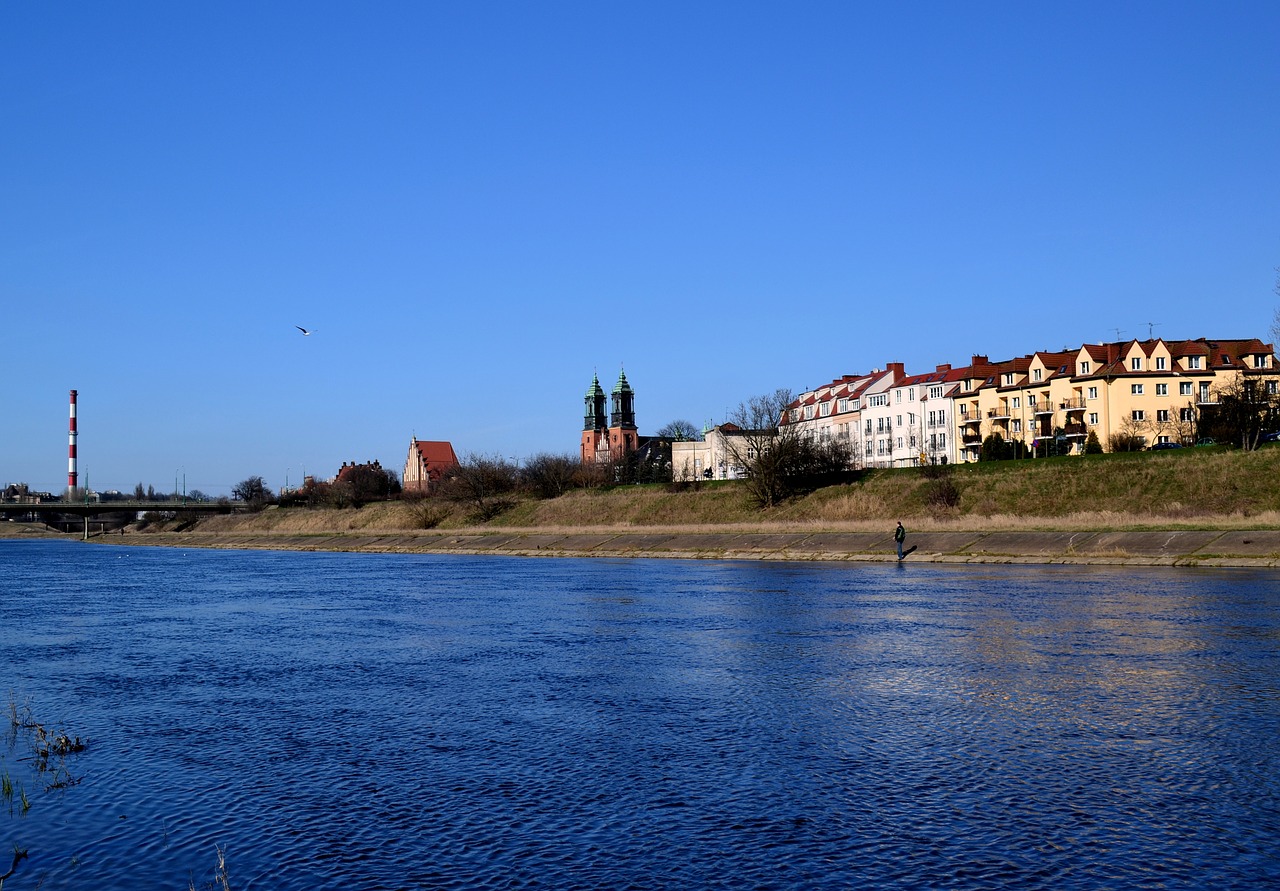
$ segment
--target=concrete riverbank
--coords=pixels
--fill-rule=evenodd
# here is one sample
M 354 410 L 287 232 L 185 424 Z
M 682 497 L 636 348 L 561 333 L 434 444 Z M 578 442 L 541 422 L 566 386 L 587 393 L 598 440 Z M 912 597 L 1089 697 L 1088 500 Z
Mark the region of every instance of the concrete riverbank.
M 614 531 L 404 531 L 300 533 L 234 532 L 131 533 L 90 539 L 105 544 L 203 548 L 394 553 L 430 553 L 613 558 L 621 557 L 895 562 L 896 556 L 891 534 L 862 532 L 694 531 L 629 529 Z M 923 532 L 909 535 L 907 545 L 917 547 L 906 562 L 1280 567 L 1280 531 L 1169 530 L 1165 531 L 1032 531 Z

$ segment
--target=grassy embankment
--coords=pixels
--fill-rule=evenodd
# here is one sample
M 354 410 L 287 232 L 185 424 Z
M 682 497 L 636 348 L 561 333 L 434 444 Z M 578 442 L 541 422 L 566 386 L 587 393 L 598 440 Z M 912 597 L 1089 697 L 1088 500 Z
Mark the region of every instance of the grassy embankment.
M 953 466 L 947 480 L 954 486 L 955 506 L 939 504 L 939 482 L 916 469 L 868 471 L 858 482 L 824 488 L 764 512 L 750 504 L 740 483 L 711 483 L 676 493 L 663 486 L 636 486 L 573 492 L 552 500 L 519 499 L 489 523 L 477 523 L 467 505 L 387 503 L 351 510 L 270 510 L 254 515 L 211 517 L 196 524 L 199 531 L 317 534 L 333 532 L 463 528 L 577 530 L 612 528 L 759 529 L 787 528 L 874 531 L 890 528 L 899 518 L 916 531 L 981 530 L 1280 529 L 1280 446 L 1247 453 L 1222 447 Z

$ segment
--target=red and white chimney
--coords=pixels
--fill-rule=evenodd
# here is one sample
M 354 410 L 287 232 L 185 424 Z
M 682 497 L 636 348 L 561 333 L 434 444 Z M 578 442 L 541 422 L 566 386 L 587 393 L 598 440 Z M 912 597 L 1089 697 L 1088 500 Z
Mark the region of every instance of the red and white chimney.
M 75 489 L 77 482 L 77 455 L 76 451 L 77 431 L 76 415 L 77 411 L 77 391 L 73 389 L 70 394 L 69 436 L 68 489 Z

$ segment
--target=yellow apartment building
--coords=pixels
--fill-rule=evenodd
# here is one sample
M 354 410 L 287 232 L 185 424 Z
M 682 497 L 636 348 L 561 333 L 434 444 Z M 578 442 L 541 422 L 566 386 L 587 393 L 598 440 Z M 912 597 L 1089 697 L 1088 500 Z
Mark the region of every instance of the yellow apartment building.
M 1085 345 L 1075 352 L 1044 352 L 983 366 L 975 356 L 972 376 L 963 382 L 956 401 L 957 434 L 962 445 L 962 460 L 977 460 L 983 439 L 998 432 L 1005 440 L 1021 441 L 1030 449 L 1040 438 L 1061 436 L 1079 453 L 1091 429 L 1107 451 L 1125 439 L 1147 446 L 1163 443 L 1190 445 L 1196 440 L 1206 413 L 1212 411 L 1222 393 L 1247 386 L 1260 395 L 1275 397 L 1280 386 L 1280 371 L 1273 345 L 1254 340 L 1199 340 L 1167 341 L 1160 339 Z

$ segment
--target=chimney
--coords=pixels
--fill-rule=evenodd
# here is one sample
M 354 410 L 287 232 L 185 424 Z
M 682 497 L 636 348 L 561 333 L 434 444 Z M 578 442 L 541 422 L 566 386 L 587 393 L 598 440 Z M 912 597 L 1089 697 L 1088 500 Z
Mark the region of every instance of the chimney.
M 951 371 L 952 367 L 950 363 L 943 363 L 936 366 L 936 371 L 939 373 L 945 373 Z
M 74 489 L 77 484 L 78 475 L 77 468 L 77 391 L 73 389 L 70 391 L 69 424 L 68 480 L 67 486 L 69 490 Z

